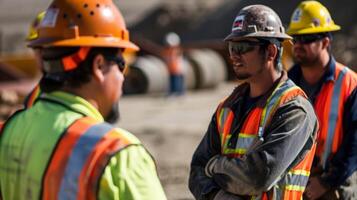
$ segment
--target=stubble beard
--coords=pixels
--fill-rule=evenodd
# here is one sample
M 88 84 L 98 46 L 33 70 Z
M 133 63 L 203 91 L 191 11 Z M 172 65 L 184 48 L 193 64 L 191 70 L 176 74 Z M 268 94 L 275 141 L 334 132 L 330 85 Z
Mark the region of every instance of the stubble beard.
M 117 101 L 112 107 L 108 115 L 106 116 L 105 117 L 105 121 L 109 123 L 114 124 L 118 122 L 119 122 L 120 118 L 119 104 Z
M 247 73 L 243 74 L 238 74 L 240 73 L 235 72 L 235 75 L 238 80 L 245 80 L 251 77 L 251 75 Z
M 318 60 L 318 58 L 316 57 L 311 58 L 305 57 L 307 56 L 301 57 L 299 58 L 294 56 L 293 58 L 294 62 L 295 63 L 301 66 L 307 67 L 312 66 L 316 65 L 315 64 Z

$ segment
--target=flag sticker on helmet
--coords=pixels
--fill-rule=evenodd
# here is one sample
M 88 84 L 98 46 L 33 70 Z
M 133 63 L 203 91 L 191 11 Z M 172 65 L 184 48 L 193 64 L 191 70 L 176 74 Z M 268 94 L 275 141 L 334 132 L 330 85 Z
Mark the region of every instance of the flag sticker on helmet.
M 59 9 L 54 8 L 51 8 L 47 9 L 47 10 L 43 20 L 41 22 L 40 27 L 54 27 L 56 24 L 57 18 L 59 13 Z
M 291 21 L 292 20 L 294 22 L 299 22 L 301 17 L 302 12 L 301 9 L 296 9 L 293 14 L 292 17 Z
M 245 17 L 244 15 L 240 15 L 236 17 L 233 24 L 232 31 L 238 30 L 242 30 L 243 26 L 244 19 Z

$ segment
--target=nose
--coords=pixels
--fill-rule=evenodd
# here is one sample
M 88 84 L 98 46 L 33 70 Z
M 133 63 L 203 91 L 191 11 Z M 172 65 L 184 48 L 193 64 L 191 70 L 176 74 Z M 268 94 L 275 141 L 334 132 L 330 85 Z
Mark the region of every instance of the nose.
M 241 59 L 241 54 L 233 53 L 234 54 L 230 54 L 230 58 L 232 61 Z

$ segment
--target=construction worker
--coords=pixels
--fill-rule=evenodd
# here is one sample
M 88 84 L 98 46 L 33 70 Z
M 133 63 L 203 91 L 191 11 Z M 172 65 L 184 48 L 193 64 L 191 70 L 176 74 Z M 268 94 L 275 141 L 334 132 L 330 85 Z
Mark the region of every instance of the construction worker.
M 309 174 L 315 147 L 314 142 L 318 127 L 317 120 L 312 108 L 303 91 L 287 78 L 286 72 L 282 70 L 281 58 L 283 40 L 292 39 L 285 32 L 278 15 L 269 7 L 262 5 L 251 5 L 240 10 L 234 21 L 231 33 L 224 39 L 228 44 L 230 56 L 236 77 L 244 83 L 237 86 L 229 96 L 220 103 L 212 118 L 206 133 L 193 155 L 189 181 L 189 188 L 197 199 L 231 200 L 242 199 L 269 199 L 280 200 L 301 199 Z
M 328 10 L 320 3 L 316 1 L 303 1 L 298 6 L 292 15 L 289 27 L 287 32 L 292 35 L 294 43 L 293 48 L 293 53 L 295 64 L 289 72 L 289 77 L 305 91 L 313 105 L 319 120 L 320 127 L 319 136 L 317 142 L 317 148 L 311 175 L 306 191 L 306 196 L 311 199 L 333 199 L 337 198 L 342 199 L 357 199 L 357 129 L 357 78 L 356 73 L 347 68 L 346 66 L 336 61 L 331 52 L 332 32 L 340 30 L 340 26 L 336 25 L 332 19 Z
M 176 33 L 172 32 L 171 32 L 166 35 L 164 40 L 165 46 L 164 50 L 162 51 L 164 60 L 166 63 L 168 67 L 170 76 L 170 84 L 169 95 L 182 95 L 184 92 L 184 79 L 182 65 L 181 58 L 182 60 L 182 51 L 180 47 L 180 38 Z
M 157 176 L 156 167 L 151 156 L 136 137 L 123 129 L 116 128 L 104 122 L 104 117 L 111 113 L 114 104 L 118 103 L 122 91 L 124 63 L 121 53 L 127 49 L 135 51 L 139 48 L 129 40 L 129 33 L 126 28 L 125 23 L 120 12 L 111 0 L 54 0 L 49 7 L 38 29 L 38 38 L 29 42 L 29 46 L 33 48 L 41 48 L 41 57 L 45 74 L 40 83 L 42 93 L 31 107 L 17 112 L 6 121 L 0 133 L 0 200 L 43 199 L 116 199 L 120 200 L 147 199 L 166 199 L 164 192 Z

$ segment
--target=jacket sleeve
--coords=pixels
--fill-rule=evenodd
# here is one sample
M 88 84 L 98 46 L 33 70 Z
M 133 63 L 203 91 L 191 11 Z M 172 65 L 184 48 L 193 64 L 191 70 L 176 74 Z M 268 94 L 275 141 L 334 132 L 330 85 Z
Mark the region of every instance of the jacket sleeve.
M 272 119 L 271 125 L 266 130 L 264 134 L 264 140 L 257 143 L 243 158 L 230 158 L 223 156 L 219 157 L 213 169 L 213 177 L 216 183 L 224 190 L 237 195 L 258 195 L 270 189 L 289 168 L 302 159 L 305 152 L 310 149 L 316 136 L 317 126 L 317 120 L 310 103 L 305 99 L 301 97 L 297 97 L 296 99 L 292 100 L 278 108 Z
M 327 169 L 327 173 L 322 175 L 321 180 L 323 184 L 327 186 L 332 187 L 338 186 L 344 183 L 348 177 L 352 175 L 357 169 L 357 89 L 356 87 L 348 98 L 345 104 L 343 120 L 343 128 L 345 132 L 342 144 L 333 158 L 329 164 Z
M 112 157 L 104 171 L 100 181 L 99 192 L 99 200 L 109 199 L 122 200 L 132 199 L 149 200 L 155 199 L 156 200 L 167 200 L 158 177 L 155 164 L 152 158 L 145 148 L 140 144 L 135 144 L 129 146 L 122 150 Z
M 208 161 L 215 155 L 220 154 L 220 139 L 217 130 L 215 115 L 214 115 L 210 123 L 207 131 L 194 153 L 192 158 L 189 179 L 189 188 L 192 193 L 196 199 L 208 199 L 208 195 L 212 192 L 220 190 L 219 188 L 213 180 L 213 179 L 205 175 L 205 167 Z

